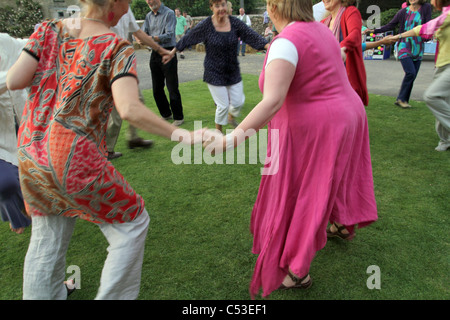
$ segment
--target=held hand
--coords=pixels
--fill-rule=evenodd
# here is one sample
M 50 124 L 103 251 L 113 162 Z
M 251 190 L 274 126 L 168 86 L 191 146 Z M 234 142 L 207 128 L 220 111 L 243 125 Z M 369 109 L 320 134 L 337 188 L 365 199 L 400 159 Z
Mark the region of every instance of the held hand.
M 382 39 L 382 43 L 386 45 L 390 45 L 393 44 L 398 41 L 398 37 L 396 36 L 388 35 L 390 36 L 387 36 Z
M 175 55 L 170 52 L 166 53 L 168 54 L 163 54 L 162 57 L 162 62 L 163 64 L 167 64 L 174 56 Z
M 365 34 L 371 33 L 375 30 L 373 29 L 366 29 L 362 32 Z
M 191 145 L 201 143 L 204 141 L 204 134 L 207 130 L 207 128 L 205 128 L 193 131 L 189 131 L 185 129 L 177 128 L 178 129 L 174 130 L 171 136 L 171 140 L 179 142 L 187 145 Z
M 341 57 L 344 63 L 346 62 L 346 56 L 347 58 L 346 51 L 346 47 L 342 47 L 341 50 Z
M 160 48 L 163 49 L 165 52 L 159 54 L 162 56 L 162 60 L 163 64 L 166 64 L 175 56 L 176 52 L 176 48 L 175 48 L 170 51 L 166 50 L 167 49 Z M 168 53 L 164 53 L 166 52 L 167 52 Z
M 226 138 L 220 131 L 216 130 L 206 130 L 203 136 L 203 147 L 204 147 L 206 151 L 210 152 L 212 155 L 219 154 L 224 152 L 226 148 Z
M 192 144 L 190 145 L 196 144 L 203 143 L 203 148 L 210 145 L 222 137 L 224 137 L 221 132 L 215 130 L 211 130 L 207 128 L 203 128 L 198 130 L 193 131 L 189 131 L 182 129 L 178 129 L 177 137 L 179 137 L 179 141 L 181 141 L 187 144 Z

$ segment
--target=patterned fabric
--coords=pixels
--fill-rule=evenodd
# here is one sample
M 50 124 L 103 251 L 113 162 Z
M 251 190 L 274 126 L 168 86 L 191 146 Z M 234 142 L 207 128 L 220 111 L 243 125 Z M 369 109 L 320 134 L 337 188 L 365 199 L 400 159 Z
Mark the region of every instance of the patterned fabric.
M 24 49 L 39 61 L 18 134 L 19 160 L 19 168 L 22 190 L 28 214 L 41 215 L 54 214 L 80 218 L 97 223 L 122 223 L 132 220 L 143 211 L 144 201 L 131 187 L 107 159 L 105 135 L 109 115 L 113 106 L 111 91 L 111 83 L 121 76 L 136 76 L 136 63 L 133 47 L 113 33 L 81 39 L 71 38 L 61 21 L 50 21 L 42 25 L 30 38 Z
M 421 60 L 423 56 L 424 50 L 424 43 L 421 37 L 409 37 L 400 40 L 398 49 L 399 51 L 398 55 L 399 59 L 402 59 L 410 57 L 414 60 Z M 406 16 L 404 30 L 407 31 L 412 29 L 417 26 L 422 24 L 422 19 L 421 15 L 419 11 L 413 11 L 408 7 L 406 10 Z

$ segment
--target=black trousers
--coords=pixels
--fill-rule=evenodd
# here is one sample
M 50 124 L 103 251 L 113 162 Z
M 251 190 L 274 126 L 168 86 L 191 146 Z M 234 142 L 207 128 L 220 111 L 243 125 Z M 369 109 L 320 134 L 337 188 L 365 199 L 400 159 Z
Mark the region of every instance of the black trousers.
M 181 96 L 179 90 L 178 72 L 177 67 L 178 63 L 176 54 L 171 61 L 166 64 L 162 64 L 162 58 L 157 52 L 153 51 L 150 58 L 150 69 L 152 78 L 153 94 L 156 104 L 162 117 L 166 118 L 172 115 L 174 120 L 180 120 L 184 119 Z M 166 84 L 169 94 L 169 100 L 168 100 L 164 89 Z M 165 49 L 171 50 L 169 47 Z

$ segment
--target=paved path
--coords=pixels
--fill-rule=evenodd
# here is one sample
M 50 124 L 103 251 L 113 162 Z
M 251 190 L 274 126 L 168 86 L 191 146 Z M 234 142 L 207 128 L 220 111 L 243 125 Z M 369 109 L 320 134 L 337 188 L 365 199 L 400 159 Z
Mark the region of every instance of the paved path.
M 367 75 L 367 85 L 370 93 L 396 97 L 402 81 L 404 73 L 400 63 L 394 59 L 389 59 L 380 61 L 365 60 L 365 64 Z M 186 59 L 179 59 L 178 70 L 180 82 L 184 82 L 202 79 L 203 71 L 204 52 L 197 52 L 193 50 L 185 52 Z M 416 100 L 423 100 L 423 93 L 428 86 L 432 79 L 434 71 L 434 58 L 427 56 L 422 63 L 420 71 L 414 85 L 411 99 Z M 141 89 L 152 89 L 152 84 L 149 66 L 149 62 L 150 52 L 144 48 L 137 51 L 138 71 Z M 241 73 L 259 75 L 262 69 L 265 55 L 258 52 L 258 54 L 247 54 L 245 57 L 239 56 Z

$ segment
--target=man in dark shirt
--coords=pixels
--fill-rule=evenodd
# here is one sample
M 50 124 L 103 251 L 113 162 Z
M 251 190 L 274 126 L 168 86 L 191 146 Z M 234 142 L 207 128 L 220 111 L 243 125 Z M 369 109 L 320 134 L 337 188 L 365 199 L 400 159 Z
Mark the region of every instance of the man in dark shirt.
M 178 126 L 184 123 L 184 117 L 181 97 L 178 86 L 179 84 L 177 67 L 178 63 L 176 55 L 168 64 L 163 64 L 161 55 L 153 51 L 150 58 L 150 66 L 153 88 L 153 95 L 161 116 L 167 120 L 174 119 L 173 124 Z M 170 50 L 176 45 L 175 31 L 176 23 L 176 19 L 174 11 L 163 5 L 160 0 L 146 0 L 151 10 L 146 16 L 142 29 L 146 33 L 151 36 L 156 42 L 164 48 Z M 165 84 L 169 92 L 170 104 L 167 98 L 164 89 Z

